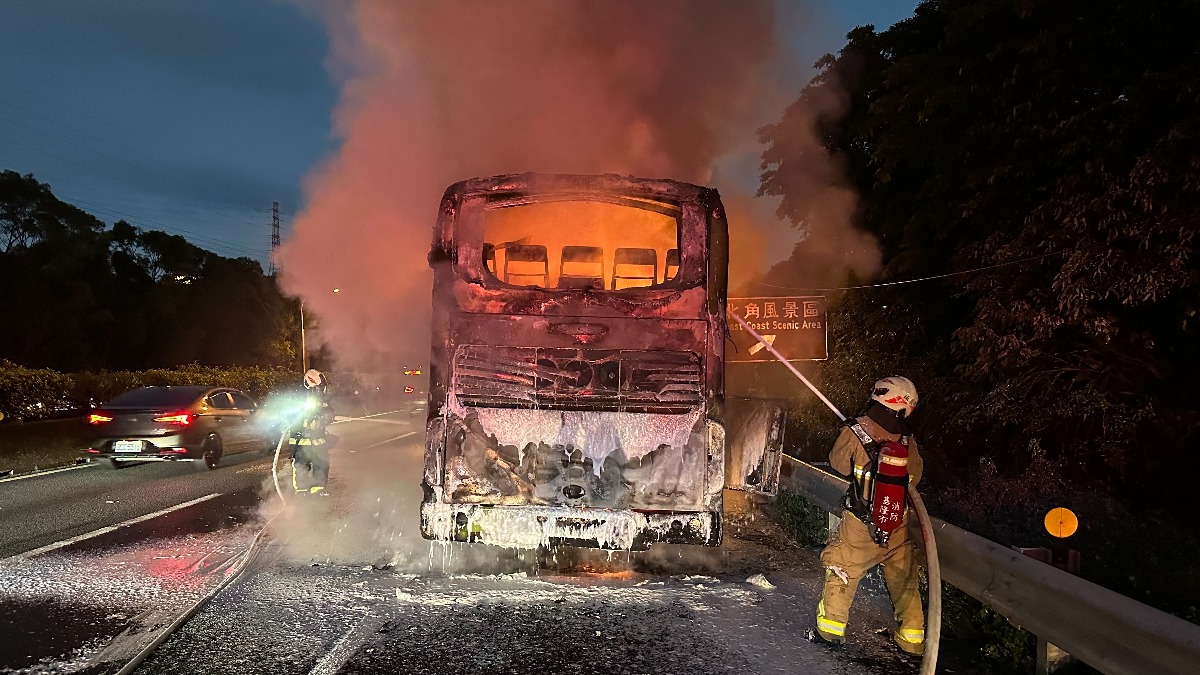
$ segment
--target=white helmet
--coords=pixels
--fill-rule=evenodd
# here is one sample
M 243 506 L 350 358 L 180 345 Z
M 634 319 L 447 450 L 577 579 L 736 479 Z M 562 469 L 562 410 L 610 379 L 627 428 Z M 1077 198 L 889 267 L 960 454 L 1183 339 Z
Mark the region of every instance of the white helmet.
M 871 399 L 896 412 L 902 417 L 906 417 L 912 413 L 918 402 L 918 394 L 914 384 L 909 379 L 899 376 L 890 376 L 877 381 L 874 385 Z
M 304 375 L 303 381 L 306 388 L 310 389 L 318 387 L 324 384 L 324 377 L 322 373 L 315 369 L 309 369 Z

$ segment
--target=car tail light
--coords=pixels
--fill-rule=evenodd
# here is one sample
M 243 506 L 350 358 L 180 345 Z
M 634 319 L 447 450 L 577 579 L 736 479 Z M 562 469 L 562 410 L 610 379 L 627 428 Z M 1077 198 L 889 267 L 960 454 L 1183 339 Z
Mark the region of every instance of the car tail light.
M 87 448 L 86 451 L 88 453 L 95 454 L 99 454 L 100 452 L 98 449 L 94 448 Z
M 90 425 L 96 425 L 111 422 L 114 417 L 99 413 L 90 413 L 87 418 L 87 423 Z
M 187 426 L 191 424 L 193 417 L 190 413 L 184 412 L 180 412 L 162 416 L 154 417 L 152 421 L 157 422 L 172 424 L 180 426 Z

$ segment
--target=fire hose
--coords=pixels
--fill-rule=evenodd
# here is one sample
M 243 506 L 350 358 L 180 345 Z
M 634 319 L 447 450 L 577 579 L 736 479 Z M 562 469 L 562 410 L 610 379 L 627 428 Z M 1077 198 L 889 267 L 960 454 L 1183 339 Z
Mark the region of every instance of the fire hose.
M 286 504 L 287 500 L 280 486 L 277 469 L 278 462 L 281 451 L 285 441 L 289 434 L 289 429 L 285 428 L 281 434 L 279 441 L 273 455 L 272 470 L 272 477 L 275 490 L 282 503 Z
M 910 505 L 917 517 L 924 544 L 929 589 L 928 594 L 928 611 L 925 649 L 920 670 L 921 675 L 931 675 L 935 672 L 940 638 L 941 616 L 942 606 L 940 569 L 932 523 L 922 499 L 914 487 L 910 485 L 907 490 Z M 794 366 L 741 317 L 731 311 L 729 315 L 733 318 L 774 357 L 779 361 L 831 410 L 842 422 L 846 422 L 848 418 Z
M 160 646 L 189 620 L 202 610 L 211 600 L 227 588 L 240 581 L 246 576 L 259 553 L 272 523 L 278 514 L 269 519 L 251 541 L 242 557 L 225 570 L 225 578 L 200 598 L 190 607 L 159 631 L 157 635 L 146 643 L 115 675 L 130 675 Z
M 283 445 L 296 426 L 296 420 L 298 416 L 313 410 L 317 407 L 310 398 L 301 403 L 287 410 L 284 418 L 285 422 L 278 442 L 274 452 L 271 470 L 274 488 L 282 503 L 286 504 L 288 500 L 281 489 L 277 470 L 279 459 Z

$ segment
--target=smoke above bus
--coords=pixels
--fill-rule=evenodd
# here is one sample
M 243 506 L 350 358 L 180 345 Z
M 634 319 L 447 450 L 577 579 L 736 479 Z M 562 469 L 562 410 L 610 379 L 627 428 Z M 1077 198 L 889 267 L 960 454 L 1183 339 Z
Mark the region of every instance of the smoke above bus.
M 830 274 L 868 276 L 878 256 L 847 252 L 840 242 L 851 232 L 859 250 L 863 236 L 850 226 L 855 203 L 834 165 L 814 151 L 814 197 L 803 233 L 776 219 L 773 201 L 753 198 L 760 150 L 753 131 L 777 119 L 810 74 L 805 68 L 820 54 L 816 37 L 828 32 L 816 3 L 690 1 L 577 3 L 573 2 L 427 3 L 360 0 L 354 2 L 300 3 L 323 17 L 331 42 L 330 70 L 343 92 L 333 119 L 338 149 L 309 175 L 305 203 L 277 258 L 281 281 L 319 321 L 309 338 L 328 344 L 340 367 L 376 371 L 428 359 L 430 278 L 425 258 L 438 194 L 447 184 L 473 176 L 531 171 L 632 174 L 714 185 L 722 190 L 730 215 L 733 284 L 786 256 L 797 237 L 829 237 Z M 815 101 L 813 115 L 838 108 L 840 101 Z M 811 128 L 794 130 L 818 147 Z

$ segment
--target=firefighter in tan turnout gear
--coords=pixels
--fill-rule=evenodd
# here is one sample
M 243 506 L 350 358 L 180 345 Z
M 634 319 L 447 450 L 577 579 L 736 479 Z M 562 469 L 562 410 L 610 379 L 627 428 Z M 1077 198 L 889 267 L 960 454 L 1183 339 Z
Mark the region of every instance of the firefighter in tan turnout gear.
M 843 643 L 851 605 L 859 582 L 872 567 L 879 565 L 894 608 L 894 616 L 899 628 L 892 634 L 895 644 L 906 653 L 921 655 L 924 651 L 924 618 L 918 584 L 918 564 L 916 544 L 908 531 L 909 511 L 903 498 L 905 488 L 918 482 L 922 473 L 922 462 L 917 446 L 908 429 L 906 419 L 916 406 L 918 397 L 914 384 L 905 377 L 893 376 L 876 382 L 866 412 L 841 431 L 830 453 L 830 464 L 837 471 L 852 478 L 841 524 L 820 556 L 826 572 L 822 597 L 817 610 L 815 639 L 838 646 Z M 887 533 L 878 524 L 880 520 L 887 520 L 888 507 L 894 517 L 893 529 Z M 881 500 L 876 495 L 875 486 L 891 491 Z M 869 502 L 883 503 L 883 511 Z
M 329 471 L 329 451 L 333 438 L 326 431 L 326 427 L 333 418 L 333 412 L 327 398 L 328 386 L 326 379 L 320 371 L 309 369 L 303 379 L 306 396 L 299 423 L 294 426 L 288 437 L 292 461 L 292 485 L 297 494 L 325 495 Z

